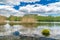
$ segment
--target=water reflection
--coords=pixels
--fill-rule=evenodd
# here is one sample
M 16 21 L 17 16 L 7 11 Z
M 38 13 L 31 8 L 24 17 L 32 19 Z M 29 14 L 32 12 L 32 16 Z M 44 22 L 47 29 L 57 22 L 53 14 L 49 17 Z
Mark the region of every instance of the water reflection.
M 3 33 L 4 31 L 5 35 L 10 35 L 12 32 L 17 31 L 18 31 L 22 34 L 30 35 L 30 36 L 34 34 L 36 34 L 42 36 L 41 31 L 44 29 L 50 29 L 50 31 L 51 35 L 49 36 L 54 37 L 54 36 L 57 37 L 55 36 L 60 35 L 60 23 L 54 23 L 56 22 L 52 23 L 28 23 L 30 24 L 25 23 L 21 24 L 20 22 L 20 24 L 16 23 L 12 24 L 8 23 L 4 25 L 0 25 L 0 34 L 2 32 Z

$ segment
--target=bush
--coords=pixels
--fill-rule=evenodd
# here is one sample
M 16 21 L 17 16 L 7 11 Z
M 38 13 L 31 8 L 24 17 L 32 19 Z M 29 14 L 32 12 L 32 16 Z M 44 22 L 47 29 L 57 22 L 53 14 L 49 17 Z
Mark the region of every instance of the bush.
M 44 29 L 43 31 L 42 29 L 42 35 L 46 36 L 46 37 L 50 35 L 50 31 L 48 29 Z

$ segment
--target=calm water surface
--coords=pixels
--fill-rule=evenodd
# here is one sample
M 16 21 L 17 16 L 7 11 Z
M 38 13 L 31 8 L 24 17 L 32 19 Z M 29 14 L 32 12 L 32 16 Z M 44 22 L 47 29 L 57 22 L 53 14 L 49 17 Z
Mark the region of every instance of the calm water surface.
M 21 33 L 19 34 L 24 34 L 28 36 L 32 36 L 36 34 L 36 35 L 43 36 L 41 33 L 42 30 L 45 29 L 49 29 L 50 31 L 50 35 L 51 33 L 50 37 L 54 38 L 58 38 L 59 40 L 60 36 L 60 22 L 49 22 L 45 23 L 45 22 L 42 23 L 43 22 L 36 24 L 31 23 L 33 24 L 25 24 L 27 23 L 19 24 L 10 24 L 8 23 L 4 25 L 0 25 L 0 36 L 9 35 L 10 35 L 15 31 L 19 31 Z

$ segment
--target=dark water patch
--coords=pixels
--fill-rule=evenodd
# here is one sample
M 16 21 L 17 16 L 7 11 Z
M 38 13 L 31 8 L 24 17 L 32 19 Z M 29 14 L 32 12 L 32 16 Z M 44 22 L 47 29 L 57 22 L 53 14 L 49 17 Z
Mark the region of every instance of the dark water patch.
M 23 36 L 19 35 L 21 36 L 19 37 L 8 36 L 4 37 L 6 36 L 2 37 L 0 37 L 0 40 L 59 40 L 57 39 L 52 38 L 40 37 L 35 37 L 27 36 Z

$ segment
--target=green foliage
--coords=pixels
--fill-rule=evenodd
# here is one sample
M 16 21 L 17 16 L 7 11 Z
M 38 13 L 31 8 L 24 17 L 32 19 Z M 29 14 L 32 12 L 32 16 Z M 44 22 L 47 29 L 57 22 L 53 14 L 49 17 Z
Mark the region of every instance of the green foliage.
M 50 35 L 50 31 L 48 29 L 44 29 L 43 31 L 42 29 L 42 35 L 46 36 L 46 37 Z
M 20 21 L 21 19 L 21 17 L 13 16 L 9 16 L 11 17 L 7 18 L 8 20 L 13 21 Z
M 36 16 L 37 21 L 40 22 L 59 22 L 60 20 L 60 16 L 55 17 L 51 16 Z
M 36 18 L 38 19 L 36 20 L 40 22 L 41 21 L 49 22 L 53 21 L 54 17 L 50 16 L 37 16 Z

